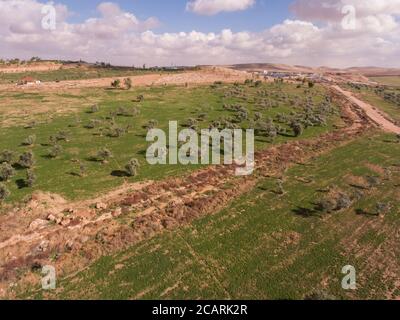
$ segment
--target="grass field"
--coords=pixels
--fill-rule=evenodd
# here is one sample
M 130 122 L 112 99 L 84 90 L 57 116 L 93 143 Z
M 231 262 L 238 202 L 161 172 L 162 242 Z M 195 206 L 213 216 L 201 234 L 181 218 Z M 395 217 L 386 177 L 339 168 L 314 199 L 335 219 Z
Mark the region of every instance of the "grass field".
M 371 77 L 370 79 L 382 85 L 398 87 L 400 87 L 400 76 L 383 76 L 381 77 Z
M 114 77 L 135 76 L 146 74 L 155 73 L 151 70 L 142 70 L 126 68 L 118 68 L 112 67 L 108 68 L 96 67 L 79 67 L 75 68 L 62 68 L 58 70 L 11 73 L 0 73 L 0 84 L 18 83 L 23 77 L 30 76 L 43 82 L 61 81 L 70 80 L 79 80 Z
M 187 227 L 164 233 L 118 254 L 101 258 L 88 269 L 72 277 L 58 282 L 56 294 L 43 296 L 43 291 L 28 296 L 32 298 L 117 299 L 202 299 L 302 299 L 312 294 L 331 296 L 341 299 L 392 298 L 400 295 L 398 287 L 398 265 L 399 247 L 396 239 L 400 225 L 399 205 L 400 165 L 399 158 L 400 144 L 394 142 L 393 135 L 371 134 L 336 149 L 305 164 L 292 167 L 284 176 L 284 195 L 280 196 L 275 193 L 276 181 L 272 178 L 263 178 L 253 190 L 236 200 L 227 208 L 213 215 L 202 218 Z M 327 190 L 339 190 L 353 199 L 349 208 L 324 214 L 315 210 L 315 203 L 326 195 Z M 342 267 L 351 264 L 357 269 L 357 291 L 346 291 L 341 288 Z M 378 202 L 387 204 L 384 214 L 377 218 L 375 206 Z M 376 184 L 366 187 L 361 183 L 369 176 L 376 177 Z
M 83 90 L 78 93 L 47 94 L 43 93 L 22 94 L 18 92 L 2 93 L 13 101 L 18 101 L 32 108 L 39 108 L 50 104 L 49 111 L 40 114 L 36 117 L 26 113 L 25 118 L 37 121 L 31 129 L 19 125 L 0 128 L 0 151 L 7 149 L 13 151 L 17 157 L 24 151 L 32 150 L 36 160 L 34 170 L 38 180 L 33 188 L 24 187 L 25 171 L 18 168 L 17 173 L 6 185 L 11 192 L 8 202 L 19 201 L 36 190 L 48 191 L 60 194 L 69 199 L 81 199 L 89 197 L 106 190 L 110 190 L 121 184 L 126 180 L 133 181 L 162 178 L 168 175 L 178 175 L 198 166 L 149 166 L 145 160 L 145 152 L 149 144 L 145 141 L 146 131 L 143 127 L 152 119 L 157 120 L 159 129 L 167 129 L 169 120 L 178 120 L 180 125 L 185 125 L 188 118 L 198 118 L 201 114 L 205 114 L 205 120 L 199 123 L 201 128 L 207 128 L 212 121 L 226 117 L 232 117 L 234 113 L 223 108 L 223 104 L 239 104 L 248 109 L 250 118 L 254 118 L 255 112 L 262 112 L 264 119 L 275 118 L 279 113 L 288 115 L 303 110 L 297 103 L 305 103 L 304 89 L 290 84 L 279 85 L 273 84 L 265 84 L 258 88 L 243 85 L 238 89 L 231 85 L 222 85 L 211 88 L 207 86 L 193 88 L 167 87 L 137 88 L 133 90 L 107 90 L 101 89 Z M 337 112 L 330 115 L 326 126 L 315 126 L 307 128 L 299 138 L 308 138 L 331 130 L 334 124 L 341 124 Z M 59 143 L 64 150 L 57 159 L 49 159 L 50 137 L 61 131 L 67 132 L 68 142 L 63 141 Z M 134 178 L 118 177 L 111 173 L 124 169 L 125 164 L 132 158 L 137 158 L 141 164 L 139 175 Z M 114 156 L 109 162 L 104 164 L 90 159 L 104 146 L 111 150 Z M 126 134 L 118 138 L 111 138 L 103 134 L 105 129 L 111 126 L 125 128 L 129 125 L 131 127 Z M 323 101 L 325 96 L 324 89 L 316 86 L 308 97 L 317 105 Z M 273 102 L 273 106 L 267 107 L 258 105 L 259 90 L 269 91 L 269 99 Z M 141 112 L 138 116 L 127 116 L 109 115 L 117 112 L 121 106 L 130 110 L 134 107 Z M 62 107 L 66 101 L 74 107 L 75 113 L 71 114 L 67 104 L 66 116 L 51 112 L 52 108 L 58 112 L 63 109 L 55 104 L 56 98 Z M 258 136 L 256 140 L 256 148 L 264 148 L 270 144 L 266 137 Z M 77 177 L 79 166 L 76 161 L 82 161 L 87 168 L 87 177 Z M 285 141 L 296 139 L 287 127 L 289 134 L 276 137 L 275 143 L 281 143 Z M 21 143 L 30 135 L 36 135 L 36 143 L 32 146 L 25 146 Z M 92 101 L 97 101 L 101 111 L 89 113 Z M 226 97 L 225 93 L 230 90 L 240 90 L 240 95 Z M 85 128 L 93 120 L 98 120 L 99 124 L 93 129 Z M 134 102 L 139 94 L 144 96 L 144 102 Z M 250 126 L 247 120 L 239 124 L 244 128 Z M 284 91 L 287 99 L 281 98 Z M 111 124 L 113 117 L 116 124 Z

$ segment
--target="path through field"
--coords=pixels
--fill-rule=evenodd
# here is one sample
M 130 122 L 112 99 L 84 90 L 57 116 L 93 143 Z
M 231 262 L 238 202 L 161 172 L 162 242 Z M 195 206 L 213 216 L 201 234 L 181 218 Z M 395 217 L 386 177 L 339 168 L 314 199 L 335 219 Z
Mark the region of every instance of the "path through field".
M 388 116 L 373 106 L 353 96 L 351 92 L 344 90 L 338 86 L 333 86 L 333 88 L 348 98 L 349 101 L 354 104 L 361 108 L 370 119 L 377 124 L 384 130 L 390 132 L 397 133 L 395 134 L 400 134 L 400 127 L 396 125 L 390 121 Z

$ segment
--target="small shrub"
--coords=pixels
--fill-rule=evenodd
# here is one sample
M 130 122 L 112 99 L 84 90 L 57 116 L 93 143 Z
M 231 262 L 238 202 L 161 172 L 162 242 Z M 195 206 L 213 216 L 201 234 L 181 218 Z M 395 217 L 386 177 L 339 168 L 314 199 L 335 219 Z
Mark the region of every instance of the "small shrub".
M 153 129 L 158 125 L 158 121 L 153 119 L 154 120 L 150 120 L 146 126 L 147 129 L 149 130 Z
M 303 128 L 302 124 L 299 122 L 295 121 L 290 124 L 290 126 L 293 131 L 295 137 L 298 137 L 302 135 L 304 129 Z
M 108 149 L 107 148 L 103 148 L 97 152 L 97 158 L 99 161 L 106 162 L 108 159 L 113 157 L 113 156 L 112 152 Z
M 189 128 L 193 128 L 197 126 L 197 120 L 192 118 L 189 118 L 187 121 L 187 125 Z
M 389 204 L 384 203 L 382 202 L 378 202 L 375 207 L 375 211 L 377 216 L 380 216 L 385 214 L 389 208 Z
M 63 131 L 59 131 L 56 136 L 56 140 L 59 141 L 68 141 L 68 136 L 67 132 Z
M 126 133 L 125 129 L 121 127 L 112 127 L 114 128 L 110 128 L 107 134 L 108 137 L 114 138 L 118 138 L 122 136 Z
M 348 195 L 344 193 L 340 193 L 338 196 L 336 203 L 336 207 L 335 210 L 341 210 L 346 209 L 352 206 L 352 201 Z
M 61 145 L 57 144 L 56 144 L 50 149 L 49 150 L 49 157 L 52 158 L 56 158 L 62 153 L 63 149 Z
M 119 88 L 121 83 L 119 79 L 117 79 L 111 82 L 111 86 L 114 88 Z
M 317 210 L 322 212 L 323 213 L 330 213 L 334 211 L 336 209 L 337 205 L 336 201 L 333 199 L 328 197 L 328 198 L 323 199 L 319 202 L 318 203 L 316 207 Z
M 87 169 L 84 163 L 83 162 L 79 162 L 79 174 L 78 172 L 79 177 L 85 177 L 87 174 Z
M 29 187 L 33 187 L 36 182 L 37 178 L 33 170 L 27 170 L 26 181 L 26 185 Z
M 93 129 L 97 127 L 102 124 L 102 121 L 97 119 L 91 119 L 87 125 L 85 127 L 88 129 Z
M 13 160 L 14 154 L 12 151 L 7 150 L 3 150 L 0 155 L 0 163 L 7 163 L 11 164 Z
M 27 146 L 31 146 L 35 144 L 36 140 L 36 135 L 31 135 L 27 137 L 22 143 L 23 145 Z
M 100 109 L 98 105 L 93 105 L 92 107 L 91 105 L 90 113 L 96 113 L 100 111 Z
M 140 164 L 138 160 L 134 158 L 132 159 L 131 159 L 125 167 L 126 170 L 128 175 L 132 177 L 136 176 L 137 175 L 137 171 L 140 166 Z
M 20 155 L 18 163 L 21 167 L 26 168 L 31 168 L 34 164 L 34 155 L 32 151 L 27 151 L 29 152 L 24 152 L 24 153 Z
M 3 181 L 7 181 L 15 174 L 15 170 L 14 169 L 9 163 L 6 162 L 0 165 L 0 179 Z
M 8 189 L 7 189 L 5 185 L 0 183 L 0 203 L 1 203 L 7 199 L 10 195 L 10 193 Z
M 131 89 L 132 87 L 132 82 L 131 78 L 125 78 L 124 81 L 124 85 L 127 90 Z

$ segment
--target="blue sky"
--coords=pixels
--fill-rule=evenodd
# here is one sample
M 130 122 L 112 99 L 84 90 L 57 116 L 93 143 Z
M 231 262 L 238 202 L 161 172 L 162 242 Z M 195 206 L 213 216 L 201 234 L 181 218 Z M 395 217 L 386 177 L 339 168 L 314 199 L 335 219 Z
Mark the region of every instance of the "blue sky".
M 260 0 L 251 8 L 243 11 L 231 12 L 225 12 L 212 16 L 202 16 L 185 10 L 187 0 L 117 0 L 112 2 L 118 3 L 122 10 L 133 13 L 137 17 L 142 20 L 152 16 L 157 17 L 162 24 L 157 30 L 159 32 L 178 32 L 183 31 L 188 32 L 194 30 L 202 32 L 216 32 L 229 27 L 233 32 L 246 31 L 258 32 L 281 22 L 287 18 L 293 17 L 288 8 L 292 0 Z M 97 16 L 96 7 L 103 1 L 99 0 L 62 0 L 56 1 L 66 5 L 75 14 L 67 20 L 71 22 L 81 22 L 89 17 Z
M 86 60 L 91 62 L 102 61 L 123 65 L 187 65 L 265 62 L 320 66 L 344 67 L 372 65 L 379 66 L 398 66 L 400 53 L 400 0 L 379 0 L 375 1 L 345 0 L 108 0 L 54 0 L 54 30 L 43 27 L 43 8 L 49 0 L 0 0 L 1 17 L 0 22 L 0 57 L 17 57 L 25 59 L 35 56 L 50 59 Z M 354 16 L 342 12 L 345 6 L 353 8 Z M 189 6 L 191 10 L 187 12 L 186 7 L 189 1 L 193 1 Z

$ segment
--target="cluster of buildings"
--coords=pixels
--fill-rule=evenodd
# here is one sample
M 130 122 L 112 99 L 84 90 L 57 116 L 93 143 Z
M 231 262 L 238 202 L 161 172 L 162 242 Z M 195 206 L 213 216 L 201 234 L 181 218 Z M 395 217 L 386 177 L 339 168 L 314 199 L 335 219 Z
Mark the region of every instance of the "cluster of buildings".
M 316 82 L 330 82 L 331 80 L 330 78 L 323 76 L 325 75 L 314 73 L 301 73 L 297 72 L 279 71 L 271 71 L 265 70 L 261 72 L 256 72 L 257 75 L 262 76 L 266 79 L 270 78 L 274 79 L 293 80 L 304 79 Z

